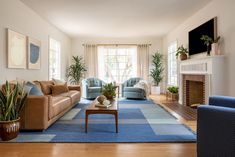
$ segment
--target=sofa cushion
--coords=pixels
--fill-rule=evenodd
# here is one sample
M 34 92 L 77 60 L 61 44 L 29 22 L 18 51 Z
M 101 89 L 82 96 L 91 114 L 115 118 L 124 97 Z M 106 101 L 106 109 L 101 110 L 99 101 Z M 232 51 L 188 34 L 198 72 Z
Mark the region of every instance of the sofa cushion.
M 52 94 L 53 95 L 57 95 L 68 92 L 69 90 L 66 82 L 65 84 L 61 85 L 53 85 L 51 86 Z
M 42 92 L 46 95 L 50 95 L 52 93 L 51 88 L 52 84 L 53 85 L 55 84 L 51 81 L 39 81 L 39 82 L 41 86 Z
M 59 114 L 70 106 L 71 106 L 71 99 L 68 97 L 64 97 L 60 95 L 58 96 L 52 96 L 52 104 L 50 104 L 49 111 L 49 118 L 51 119 L 57 115 Z
M 41 90 L 40 87 L 39 89 L 37 85 L 33 83 L 28 81 L 25 85 L 26 86 L 30 87 L 30 90 L 28 92 L 29 95 L 33 95 L 40 96 L 44 95 Z
M 80 92 L 76 90 L 70 90 L 69 92 L 61 94 L 60 96 L 69 97 L 71 99 L 71 103 L 73 104 L 78 103 L 78 102 L 80 99 Z
M 143 89 L 139 88 L 131 87 L 125 87 L 124 90 L 124 92 L 143 92 Z
M 67 82 L 66 81 L 53 78 L 52 77 L 52 81 L 53 81 L 55 85 L 63 85 Z
M 100 93 L 101 91 L 101 87 L 88 87 L 88 93 Z

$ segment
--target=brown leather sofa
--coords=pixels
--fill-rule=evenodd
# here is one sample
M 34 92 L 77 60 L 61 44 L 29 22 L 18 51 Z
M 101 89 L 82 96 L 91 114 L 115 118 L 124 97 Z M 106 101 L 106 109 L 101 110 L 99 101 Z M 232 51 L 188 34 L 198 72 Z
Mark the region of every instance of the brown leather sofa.
M 54 84 L 52 81 L 36 81 L 35 83 L 39 86 L 44 94 L 43 96 L 28 96 L 26 103 L 21 115 L 21 129 L 24 130 L 42 130 L 46 129 L 57 120 L 61 117 L 79 102 L 81 94 L 80 93 L 80 87 L 78 86 L 68 86 L 69 90 L 69 92 L 63 93 L 55 96 L 51 94 L 51 91 L 50 86 Z

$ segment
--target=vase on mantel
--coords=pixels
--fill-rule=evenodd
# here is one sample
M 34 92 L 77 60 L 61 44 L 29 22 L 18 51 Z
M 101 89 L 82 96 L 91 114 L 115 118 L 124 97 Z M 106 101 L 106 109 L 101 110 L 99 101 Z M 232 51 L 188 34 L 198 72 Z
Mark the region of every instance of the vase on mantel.
M 220 46 L 218 43 L 213 43 L 211 46 L 211 53 L 214 55 L 221 55 Z

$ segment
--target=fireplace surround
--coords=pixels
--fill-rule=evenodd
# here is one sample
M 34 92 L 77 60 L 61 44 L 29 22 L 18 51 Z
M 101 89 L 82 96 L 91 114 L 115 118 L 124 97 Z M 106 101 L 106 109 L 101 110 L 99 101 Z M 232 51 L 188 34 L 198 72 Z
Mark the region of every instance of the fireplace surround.
M 226 81 L 224 77 L 224 75 L 226 71 L 224 66 L 225 58 L 224 56 L 206 56 L 208 57 L 190 59 L 183 61 L 180 62 L 179 65 L 180 82 L 179 87 L 179 103 L 187 106 L 191 106 L 197 104 L 208 104 L 208 100 L 209 96 L 214 95 L 226 95 Z

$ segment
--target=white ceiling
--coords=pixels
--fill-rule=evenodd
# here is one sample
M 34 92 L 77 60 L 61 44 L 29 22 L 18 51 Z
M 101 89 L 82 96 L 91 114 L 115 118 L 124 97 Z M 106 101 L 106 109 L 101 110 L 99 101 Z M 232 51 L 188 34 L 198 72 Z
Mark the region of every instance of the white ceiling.
M 130 37 L 163 36 L 175 27 L 192 15 L 198 10 L 212 0 L 20 0 L 34 10 L 40 15 L 65 33 L 72 37 L 84 36 L 93 37 Z

